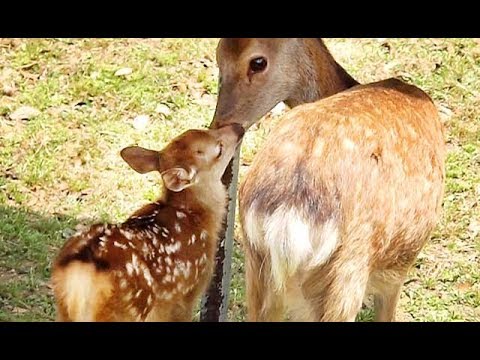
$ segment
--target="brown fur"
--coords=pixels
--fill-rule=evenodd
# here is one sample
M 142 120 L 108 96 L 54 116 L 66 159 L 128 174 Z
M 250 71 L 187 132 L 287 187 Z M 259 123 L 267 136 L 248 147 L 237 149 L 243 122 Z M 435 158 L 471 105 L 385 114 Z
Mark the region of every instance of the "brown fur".
M 235 55 L 228 54 L 227 39 L 220 42 L 218 54 L 222 80 L 226 82 L 232 69 L 243 68 L 234 60 L 263 54 L 272 64 L 243 95 L 239 90 L 235 104 L 227 105 L 234 110 L 224 117 L 220 111 L 225 104 L 217 105 L 216 125 L 237 122 L 249 127 L 280 100 L 294 105 L 325 99 L 298 106 L 285 115 L 256 156 L 239 192 L 240 216 L 245 240 L 248 316 L 251 321 L 282 321 L 285 308 L 293 320 L 326 321 L 354 321 L 366 294 L 375 294 L 376 321 L 392 321 L 401 287 L 410 268 L 435 226 L 441 207 L 444 189 L 445 157 L 444 135 L 437 111 L 430 98 L 418 88 L 394 79 L 359 86 L 333 59 L 321 41 L 314 39 L 281 39 L 282 47 L 262 47 L 263 40 L 251 39 L 248 45 Z M 222 93 L 223 85 L 219 97 L 219 103 L 230 96 Z M 227 83 L 225 88 L 236 88 L 239 84 Z M 258 108 L 263 110 L 252 115 L 250 108 Z M 289 80 L 295 68 L 294 80 Z
M 217 59 L 220 70 L 220 91 L 214 121 L 217 125 L 224 125 L 230 123 L 239 123 L 247 128 L 269 111 L 280 101 L 284 101 L 291 107 L 307 102 L 311 102 L 346 89 L 358 83 L 338 65 L 320 39 L 222 39 L 218 45 L 217 54 Z M 267 73 L 258 74 L 252 77 L 248 76 L 249 61 L 260 55 L 266 56 L 269 64 Z
M 243 132 L 240 126 L 232 126 L 221 129 L 205 131 L 191 130 L 177 138 L 160 153 L 132 146 L 122 150 L 122 156 L 136 171 L 143 172 L 157 170 L 162 174 L 167 190 L 162 198 L 138 210 L 122 225 L 93 225 L 89 230 L 74 236 L 67 241 L 53 264 L 52 281 L 58 312 L 57 319 L 61 321 L 191 321 L 193 308 L 210 280 L 218 236 L 226 205 L 226 190 L 221 181 L 221 177 Z M 223 143 L 223 152 L 219 156 L 219 142 Z M 188 179 L 180 176 L 185 174 L 193 176 Z

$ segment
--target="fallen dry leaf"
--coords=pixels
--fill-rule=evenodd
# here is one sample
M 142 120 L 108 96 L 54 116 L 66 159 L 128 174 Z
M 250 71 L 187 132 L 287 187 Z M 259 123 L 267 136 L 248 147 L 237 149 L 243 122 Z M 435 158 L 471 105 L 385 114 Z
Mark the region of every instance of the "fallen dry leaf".
M 117 76 L 124 76 L 129 75 L 134 71 L 130 68 L 126 67 L 127 68 L 122 68 L 116 71 L 114 75 Z
M 187 85 L 186 85 L 183 83 L 178 83 L 176 84 L 172 84 L 172 89 L 175 90 L 179 91 L 179 92 L 183 93 L 187 91 Z
M 10 114 L 10 119 L 15 120 L 28 120 L 39 115 L 40 113 L 41 112 L 37 109 L 29 106 L 22 106 Z
M 193 96 L 197 99 L 194 100 L 194 104 L 195 103 L 202 106 L 215 106 L 215 105 L 217 101 L 216 97 L 213 95 L 207 94 L 203 94 L 199 97 Z
M 19 70 L 20 73 L 24 78 L 36 81 L 36 79 L 37 81 L 39 76 L 37 74 L 33 74 L 27 71 Z
M 95 80 L 101 76 L 99 75 L 101 75 L 99 71 L 95 71 L 91 73 L 90 76 L 91 78 Z
M 448 121 L 452 116 L 453 115 L 453 111 L 449 109 L 449 108 L 441 104 L 437 106 L 439 113 L 440 117 L 444 123 L 445 122 Z
M 71 229 L 64 229 L 61 233 L 62 238 L 67 239 L 73 236 L 76 232 L 75 230 Z
M 480 232 L 480 221 L 476 220 L 477 219 L 472 219 L 468 227 L 468 231 L 472 236 L 474 239 Z
M 457 283 L 455 287 L 460 291 L 464 293 L 470 290 L 472 286 L 472 284 L 468 282 L 463 282 L 461 283 Z
M 171 115 L 172 112 L 168 106 L 164 104 L 158 104 L 156 107 L 155 112 L 163 115 L 167 116 Z
M 147 127 L 150 120 L 149 116 L 147 115 L 138 115 L 140 116 L 136 116 L 133 121 L 133 127 L 137 130 L 142 130 L 146 128 Z
M 89 226 L 86 224 L 78 224 L 74 227 L 75 231 L 82 231 L 86 230 Z
M 19 314 L 28 312 L 28 310 L 23 308 L 15 307 L 14 307 L 12 311 L 12 313 L 14 313 Z
M 21 40 L 19 39 L 13 39 L 5 38 L 1 38 L 0 41 L 0 46 L 5 47 L 14 47 L 12 48 L 18 47 L 21 42 Z
M 29 69 L 38 64 L 37 60 L 36 62 L 35 60 L 34 62 L 20 66 L 16 69 L 25 70 Z
M 15 86 L 9 85 L 4 85 L 2 91 L 3 94 L 7 96 L 13 96 L 16 90 Z

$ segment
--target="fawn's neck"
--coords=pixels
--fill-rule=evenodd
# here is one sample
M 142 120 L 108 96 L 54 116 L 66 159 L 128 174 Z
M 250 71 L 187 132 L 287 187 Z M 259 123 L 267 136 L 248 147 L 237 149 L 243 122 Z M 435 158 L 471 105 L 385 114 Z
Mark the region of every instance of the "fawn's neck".
M 284 101 L 290 107 L 294 107 L 301 104 L 313 102 L 340 92 L 359 84 L 353 77 L 351 77 L 343 67 L 337 63 L 321 39 L 304 39 L 304 49 L 303 56 L 298 57 L 299 64 L 300 82 L 297 89 L 292 96 Z
M 220 221 L 222 220 L 223 213 L 225 210 L 225 206 L 227 194 L 224 186 L 219 179 L 219 181 L 215 183 L 207 182 L 199 183 L 187 188 L 180 192 L 174 192 L 167 189 L 164 196 L 163 201 L 169 206 L 193 212 L 199 212 L 207 216 L 212 215 Z

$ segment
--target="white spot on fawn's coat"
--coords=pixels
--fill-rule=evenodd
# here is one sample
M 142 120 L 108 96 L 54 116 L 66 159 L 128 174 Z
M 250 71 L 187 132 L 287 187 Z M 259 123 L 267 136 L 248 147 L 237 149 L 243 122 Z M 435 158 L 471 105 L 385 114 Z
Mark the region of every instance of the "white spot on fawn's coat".
M 100 238 L 99 247 L 104 247 L 106 244 L 107 239 L 103 236 L 101 237 Z
M 142 263 L 143 275 L 145 279 L 147 282 L 148 286 L 152 287 L 153 281 L 154 281 L 152 276 L 151 275 L 150 271 L 147 266 Z
M 146 242 L 144 242 L 142 246 L 142 252 L 145 257 L 149 255 L 150 253 L 148 246 Z
M 174 224 L 175 230 L 178 234 L 179 233 L 181 232 L 181 228 L 179 223 L 177 222 L 175 222 L 175 226 Z
M 127 245 L 119 243 L 120 242 L 114 241 L 113 245 L 116 247 L 120 248 L 124 250 L 127 249 Z
M 133 267 L 131 263 L 127 263 L 126 266 L 127 273 L 130 277 L 133 273 Z
M 171 293 L 163 293 L 161 297 L 166 300 L 171 300 L 173 298 L 173 294 Z
M 120 281 L 120 285 L 119 283 L 121 289 L 125 289 L 127 286 L 127 280 L 125 279 L 121 279 Z
M 182 261 L 176 260 L 175 263 L 176 269 L 183 274 L 184 278 L 188 278 L 190 274 L 192 265 L 193 264 L 189 261 L 184 262 Z
M 166 245 L 165 248 L 165 252 L 169 255 L 176 252 L 180 249 L 181 245 L 181 242 L 175 242 L 174 244 L 170 245 Z
M 120 232 L 126 239 L 131 240 L 132 240 L 134 235 L 131 233 L 122 229 L 121 228 Z
M 138 258 L 135 253 L 132 253 L 132 265 L 134 270 L 137 275 L 138 273 L 139 275 L 140 271 L 139 265 Z

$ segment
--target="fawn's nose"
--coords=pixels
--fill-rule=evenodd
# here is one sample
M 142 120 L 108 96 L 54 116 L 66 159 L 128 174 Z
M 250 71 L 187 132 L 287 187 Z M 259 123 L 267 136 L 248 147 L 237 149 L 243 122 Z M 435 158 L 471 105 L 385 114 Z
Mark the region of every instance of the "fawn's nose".
M 217 133 L 220 138 L 228 144 L 235 145 L 233 144 L 238 144 L 242 138 L 245 132 L 244 128 L 239 124 L 237 123 L 231 123 L 233 124 L 226 125 L 221 127 L 217 129 L 218 133 Z

